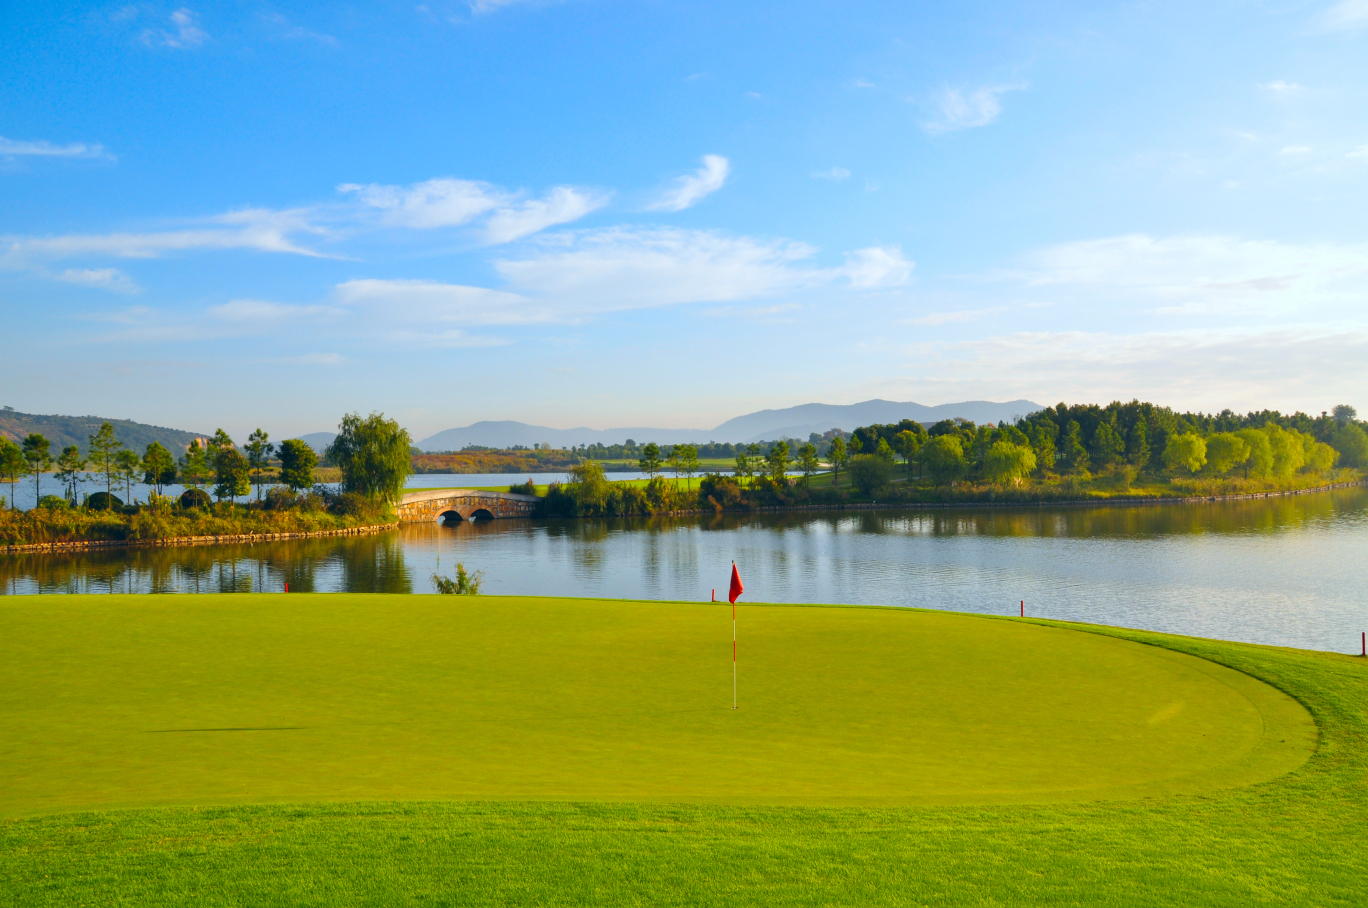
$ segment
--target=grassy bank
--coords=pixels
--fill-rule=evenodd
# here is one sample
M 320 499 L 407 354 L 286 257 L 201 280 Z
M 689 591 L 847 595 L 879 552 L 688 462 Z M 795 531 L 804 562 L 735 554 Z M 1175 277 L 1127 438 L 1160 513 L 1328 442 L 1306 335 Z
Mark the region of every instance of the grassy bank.
M 26 545 L 89 541 L 145 541 L 183 537 L 316 532 L 366 526 L 396 521 L 390 512 L 352 505 L 347 510 L 319 508 L 286 508 L 270 510 L 259 507 L 219 502 L 205 509 L 184 509 L 173 505 L 94 510 L 79 508 L 35 508 L 28 511 L 0 511 L 0 545 Z
M 741 710 L 730 710 L 730 611 L 714 605 L 551 600 L 257 595 L 237 597 L 68 597 L 0 602 L 0 710 L 6 725 L 6 776 L 0 787 L 0 887 L 13 904 L 245 905 L 592 904 L 1167 904 L 1208 905 L 1357 904 L 1367 863 L 1360 837 L 1368 818 L 1368 665 L 1352 657 L 1030 621 L 884 609 L 749 607 L 742 610 Z

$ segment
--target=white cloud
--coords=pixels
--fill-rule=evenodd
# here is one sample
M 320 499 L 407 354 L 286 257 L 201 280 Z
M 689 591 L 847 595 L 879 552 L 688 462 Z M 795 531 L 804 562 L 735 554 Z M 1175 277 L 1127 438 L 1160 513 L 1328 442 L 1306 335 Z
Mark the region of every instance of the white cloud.
M 259 325 L 304 319 L 337 317 L 342 312 L 335 307 L 315 304 L 307 305 L 286 304 L 263 300 L 237 299 L 224 304 L 210 307 L 208 312 L 211 317 L 221 321 L 250 323 Z
M 1293 146 L 1287 146 L 1280 149 L 1279 154 L 1283 156 L 1297 156 L 1311 153 L 1312 149 L 1310 147 L 1302 145 L 1297 145 Z
M 828 180 L 835 182 L 841 182 L 850 178 L 852 173 L 847 169 L 842 167 L 833 167 L 828 170 L 822 171 L 816 171 L 811 174 L 812 178 Z
M 276 30 L 274 37 L 280 40 L 300 40 L 311 41 L 332 46 L 336 46 L 338 42 L 334 36 L 312 31 L 302 27 L 294 25 L 284 16 L 276 12 L 264 13 L 262 19 Z
M 703 166 L 693 173 L 677 178 L 674 187 L 664 192 L 659 200 L 650 206 L 650 210 L 680 211 L 690 207 L 706 196 L 722 188 L 730 171 L 729 161 L 724 156 L 708 154 L 703 157 Z
M 852 87 L 859 89 L 872 89 L 877 87 L 874 83 L 862 78 L 858 78 L 852 83 Z
M 547 227 L 576 220 L 606 204 L 610 196 L 605 192 L 568 186 L 555 187 L 541 199 L 522 199 L 519 195 L 490 184 L 447 177 L 430 180 L 408 186 L 344 184 L 337 188 L 341 192 L 354 193 L 364 205 L 382 211 L 384 222 L 390 225 L 421 229 L 462 226 L 488 214 L 483 233 L 486 242 L 497 244 L 511 241 L 543 230 Z
M 45 140 L 22 141 L 0 137 L 0 156 L 40 156 L 63 157 L 113 157 L 106 153 L 102 145 L 97 144 L 73 143 L 65 145 L 56 145 Z
M 1305 87 L 1293 82 L 1277 80 L 1272 82 L 1263 84 L 1260 87 L 1267 92 L 1277 98 L 1282 99 L 1286 99 L 1299 94 L 1305 91 Z
M 904 257 L 900 248 L 896 245 L 869 247 L 846 254 L 846 264 L 841 270 L 852 286 L 858 289 L 875 289 L 901 286 L 907 283 L 915 264 Z
M 1368 145 L 1363 145 L 1348 153 L 1345 156 L 1351 159 L 1363 159 L 1368 160 Z
M 805 243 L 724 236 L 714 232 L 621 227 L 557 235 L 546 240 L 542 249 L 529 257 L 496 261 L 495 267 L 514 289 L 546 298 L 561 308 L 579 312 L 623 310 L 695 302 L 730 302 L 768 296 L 830 282 L 837 274 L 836 270 L 823 271 L 801 264 L 816 251 Z
M 1314 24 L 1319 30 L 1330 31 L 1341 31 L 1361 28 L 1368 24 L 1368 0 L 1340 0 L 1321 13 L 1316 19 Z
M 158 232 L 69 235 L 39 238 L 0 237 L 0 267 L 23 267 L 34 258 L 57 259 L 87 256 L 110 256 L 122 258 L 157 258 L 169 253 L 198 250 L 250 249 L 260 251 L 289 253 L 316 257 L 322 254 L 300 246 L 291 240 L 291 235 L 300 232 L 324 233 L 312 223 L 306 210 L 243 209 L 200 220 L 202 226 Z
M 1025 397 L 1040 401 L 1102 402 L 1138 397 L 1178 407 L 1218 411 L 1228 406 L 1237 411 L 1266 408 L 1318 410 L 1359 395 L 1368 383 L 1368 329 L 1334 327 L 1282 327 L 1266 329 L 1138 333 L 1131 335 L 1086 331 L 1022 332 L 948 344 L 940 341 L 912 345 L 905 378 L 882 392 L 948 399 Z
M 1351 316 L 1362 311 L 1363 288 L 1368 277 L 1368 244 L 1290 244 L 1216 236 L 1154 238 L 1143 235 L 1125 236 L 1060 244 L 1027 256 L 1027 268 L 1010 275 L 1030 287 L 1082 287 L 1091 303 L 1123 301 L 1143 307 L 1160 307 L 1169 314 L 1196 314 L 1204 312 L 1281 313 L 1303 316 L 1314 311 L 1325 317 Z
M 380 314 L 389 322 L 400 321 L 418 322 L 429 321 L 484 325 L 534 323 L 554 320 L 556 314 L 544 305 L 518 294 L 479 287 L 418 280 L 357 279 L 338 284 L 334 291 L 334 298 L 340 304 Z
M 386 223 L 415 228 L 432 228 L 464 225 L 511 199 L 507 192 L 487 183 L 451 178 L 437 178 L 409 186 L 345 184 L 338 187 L 339 192 L 354 193 L 364 205 L 383 211 Z
M 194 13 L 187 8 L 180 8 L 170 14 L 169 19 L 175 31 L 169 31 L 158 29 L 145 29 L 140 36 L 144 44 L 151 46 L 159 45 L 177 49 L 185 49 L 197 47 L 209 38 L 208 34 L 196 25 Z
M 607 193 L 583 190 L 561 185 L 552 189 L 544 198 L 528 200 L 513 206 L 499 208 L 488 220 L 485 230 L 486 241 L 492 244 L 501 244 L 542 231 L 548 227 L 577 220 L 606 204 L 609 198 Z
M 57 275 L 58 280 L 83 286 L 109 290 L 122 293 L 135 293 L 140 289 L 125 273 L 113 268 L 101 269 L 68 269 Z
M 982 87 L 971 91 L 952 88 L 942 90 L 936 100 L 936 116 L 922 124 L 925 130 L 932 133 L 940 133 L 988 125 L 997 119 L 1001 112 L 1000 98 L 1004 93 L 1026 89 L 1024 83 Z
M 979 320 L 987 316 L 1005 311 L 1005 307 L 998 306 L 979 309 L 952 311 L 932 313 L 907 320 L 909 324 L 936 326 L 941 324 L 970 322 Z

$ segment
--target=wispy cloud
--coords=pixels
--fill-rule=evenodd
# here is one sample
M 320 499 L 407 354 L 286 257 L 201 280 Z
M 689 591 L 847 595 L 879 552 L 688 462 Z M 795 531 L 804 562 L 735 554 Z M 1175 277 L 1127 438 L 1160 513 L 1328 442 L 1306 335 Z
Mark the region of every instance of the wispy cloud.
M 703 157 L 703 166 L 693 173 L 678 177 L 672 187 L 664 192 L 656 202 L 649 206 L 649 210 L 679 211 L 689 208 L 708 195 L 722 188 L 730 172 L 729 160 L 723 156 L 710 154 Z
M 501 207 L 490 216 L 485 229 L 486 241 L 491 244 L 501 244 L 539 232 L 551 226 L 575 221 L 608 203 L 609 193 L 562 186 L 552 189 L 544 198 L 528 200 L 512 206 Z
M 69 283 L 122 293 L 137 293 L 140 289 L 134 281 L 121 271 L 114 268 L 104 268 L 102 269 L 68 269 L 56 275 L 57 279 Z
M 140 36 L 140 41 L 149 46 L 163 46 L 175 49 L 188 49 L 200 46 L 209 38 L 208 34 L 196 24 L 194 13 L 187 8 L 180 8 L 170 14 L 169 19 L 173 30 L 159 29 L 145 29 Z
M 420 280 L 358 279 L 338 284 L 332 295 L 338 304 L 380 314 L 389 322 L 455 322 L 468 325 L 507 325 L 553 321 L 558 315 L 545 305 L 519 294 L 479 287 Z
M 1342 31 L 1358 29 L 1368 26 L 1368 0 L 1341 0 L 1322 12 L 1313 22 L 1313 27 L 1322 31 Z
M 846 262 L 841 271 L 852 287 L 859 289 L 878 289 L 902 286 L 908 282 L 915 264 L 905 258 L 900 248 L 896 245 L 871 247 L 846 253 Z
M 0 267 L 24 268 L 36 259 L 60 259 L 84 256 L 107 256 L 119 258 L 157 258 L 171 253 L 202 250 L 248 249 L 319 257 L 323 254 L 298 245 L 291 237 L 302 232 L 321 234 L 324 230 L 312 223 L 306 209 L 280 211 L 265 209 L 243 209 L 193 222 L 191 227 L 157 232 L 93 234 L 78 234 L 38 238 L 4 237 L 0 249 Z
M 1284 146 L 1279 152 L 1279 155 L 1286 156 L 1297 156 L 1309 154 L 1312 150 L 1310 147 L 1303 145 Z
M 1001 96 L 1008 92 L 1023 90 L 1028 86 L 1024 84 L 1008 84 L 1006 85 L 986 86 L 971 90 L 952 88 L 943 89 L 935 99 L 935 116 L 921 124 L 925 130 L 932 133 L 941 133 L 984 126 L 994 122 L 1001 113 Z
M 1361 159 L 1368 160 L 1368 145 L 1362 145 L 1347 153 L 1346 156 L 1351 159 Z
M 1274 97 L 1280 99 L 1287 99 L 1306 92 L 1305 87 L 1294 82 L 1277 80 L 1260 85 L 1263 90 Z
M 220 305 L 210 307 L 207 314 L 220 321 L 262 325 L 313 319 L 334 319 L 344 313 L 338 307 L 318 304 L 288 304 L 256 299 L 236 299 Z
M 333 36 L 313 31 L 291 23 L 286 17 L 276 12 L 264 13 L 262 18 L 274 31 L 273 37 L 279 40 L 311 41 L 330 46 L 336 46 L 338 42 Z
M 1004 306 L 932 313 L 906 320 L 909 324 L 933 326 L 950 323 L 960 323 L 977 321 L 987 316 L 1007 311 Z
M 105 151 L 103 146 L 98 144 L 72 143 L 61 145 L 42 140 L 23 141 L 0 137 L 0 156 L 28 156 L 85 158 L 100 157 L 113 157 Z
M 337 187 L 342 193 L 355 193 L 363 204 L 384 212 L 385 223 L 420 229 L 463 225 L 509 201 L 512 195 L 498 187 L 482 182 L 444 177 L 405 186 L 374 184 L 344 184 Z
M 852 174 L 848 169 L 841 167 L 833 167 L 827 170 L 816 171 L 811 174 L 811 178 L 827 180 L 834 182 L 841 182 L 850 178 Z
M 354 193 L 363 205 L 382 211 L 384 222 L 391 225 L 422 229 L 463 226 L 488 215 L 483 231 L 484 241 L 492 244 L 505 243 L 540 231 L 552 226 L 576 220 L 606 204 L 611 195 L 604 191 L 566 186 L 555 187 L 540 199 L 524 199 L 522 195 L 487 183 L 446 177 L 406 186 L 345 184 L 338 187 L 341 192 Z

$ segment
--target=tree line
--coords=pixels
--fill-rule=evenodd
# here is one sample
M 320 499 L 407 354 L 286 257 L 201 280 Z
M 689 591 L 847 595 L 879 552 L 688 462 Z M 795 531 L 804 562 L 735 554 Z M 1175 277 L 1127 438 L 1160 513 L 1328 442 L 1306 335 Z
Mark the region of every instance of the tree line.
M 40 433 L 31 433 L 19 443 L 0 438 L 0 482 L 10 482 L 12 508 L 16 484 L 27 476 L 33 477 L 35 501 L 46 507 L 75 506 L 82 483 L 103 480 L 104 490 L 87 496 L 85 506 L 106 509 L 122 504 L 113 492 L 122 484 L 130 500 L 134 481 L 152 487 L 159 498 L 165 486 L 180 483 L 187 487 L 180 502 L 187 507 L 209 504 L 208 486 L 219 501 L 229 500 L 233 506 L 255 486 L 257 503 L 263 502 L 263 488 L 270 484 L 295 495 L 316 486 L 315 471 L 320 459 L 310 446 L 300 439 L 287 439 L 276 446 L 259 427 L 241 447 L 221 428 L 204 445 L 196 438 L 179 458 L 157 441 L 149 442 L 141 454 L 124 446 L 108 421 L 90 438 L 84 458 L 76 445 L 68 445 L 54 459 L 49 441 Z M 354 413 L 343 416 L 337 436 L 325 455 L 342 470 L 342 491 L 375 503 L 396 503 L 411 469 L 409 433 L 383 414 L 373 413 L 367 418 Z M 42 478 L 52 472 L 63 490 L 60 496 L 42 494 Z

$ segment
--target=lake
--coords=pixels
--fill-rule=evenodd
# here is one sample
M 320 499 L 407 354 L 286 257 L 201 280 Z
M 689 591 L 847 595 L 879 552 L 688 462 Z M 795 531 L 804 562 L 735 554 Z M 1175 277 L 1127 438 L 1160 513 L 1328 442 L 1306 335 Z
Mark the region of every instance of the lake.
M 412 525 L 371 537 L 308 539 L 257 545 L 115 550 L 66 554 L 0 556 L 0 589 L 7 593 L 280 591 L 375 591 L 433 593 L 433 573 L 453 574 L 457 561 L 483 573 L 486 593 L 658 599 L 707 600 L 715 587 L 724 598 L 731 562 L 735 558 L 747 587 L 743 602 L 860 603 L 1015 615 L 1024 599 L 1029 615 L 1253 642 L 1358 653 L 1360 632 L 1368 628 L 1368 488 L 1355 488 L 1269 499 L 1132 507 L 913 509 L 591 520 L 518 520 Z M 453 600 L 453 607 L 497 607 L 496 603 Z

